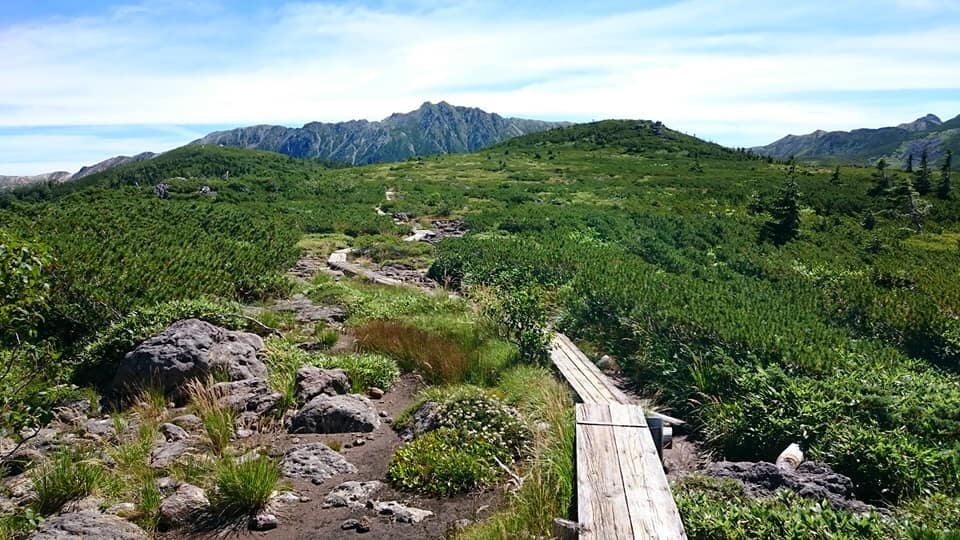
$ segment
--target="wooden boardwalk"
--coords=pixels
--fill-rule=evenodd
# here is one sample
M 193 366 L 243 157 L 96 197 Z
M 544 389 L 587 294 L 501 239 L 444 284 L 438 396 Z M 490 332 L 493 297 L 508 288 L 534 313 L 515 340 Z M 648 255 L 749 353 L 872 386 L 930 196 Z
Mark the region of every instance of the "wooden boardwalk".
M 576 405 L 576 446 L 578 538 L 591 540 L 668 539 L 685 539 L 685 533 L 642 408 L 634 404 L 565 336 L 557 334 L 551 347 L 551 357 L 555 365 L 583 402 Z
M 345 248 L 333 252 L 329 257 L 327 262 L 329 267 L 343 272 L 349 275 L 361 277 L 377 284 L 396 286 L 403 285 L 403 281 L 384 276 L 355 264 L 348 262 L 347 257 L 351 250 L 350 248 Z

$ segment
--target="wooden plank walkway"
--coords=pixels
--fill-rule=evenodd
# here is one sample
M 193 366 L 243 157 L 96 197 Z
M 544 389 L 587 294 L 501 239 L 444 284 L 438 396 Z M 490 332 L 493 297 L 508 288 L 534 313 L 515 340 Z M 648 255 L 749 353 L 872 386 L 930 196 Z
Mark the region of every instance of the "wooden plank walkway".
M 606 376 L 565 336 L 557 334 L 551 347 L 551 359 L 583 402 L 576 405 L 576 453 L 579 538 L 589 540 L 624 539 L 686 539 L 685 533 L 642 408 L 632 403 L 624 393 L 610 383 Z
M 396 286 L 403 285 L 403 281 L 384 276 L 355 264 L 348 262 L 347 257 L 351 250 L 349 247 L 332 252 L 328 259 L 328 266 L 349 275 L 361 277 L 377 284 Z

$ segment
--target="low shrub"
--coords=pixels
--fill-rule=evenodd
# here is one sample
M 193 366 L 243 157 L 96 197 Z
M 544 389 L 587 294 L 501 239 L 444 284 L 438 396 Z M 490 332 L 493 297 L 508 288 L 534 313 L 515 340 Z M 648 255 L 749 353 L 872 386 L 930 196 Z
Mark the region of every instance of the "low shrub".
M 317 325 L 314 330 L 313 337 L 319 344 L 325 348 L 329 348 L 334 346 L 340 338 L 340 334 L 336 329 L 321 325 Z
M 327 355 L 310 355 L 308 362 L 323 369 L 343 369 L 350 379 L 353 391 L 359 393 L 370 387 L 377 387 L 387 391 L 398 380 L 400 372 L 396 362 L 390 358 L 375 354 L 350 354 L 337 356 Z
M 279 463 L 267 457 L 259 456 L 249 459 L 235 459 L 229 456 L 223 458 L 217 465 L 212 504 L 222 516 L 235 516 L 253 513 L 263 508 L 276 488 L 281 476 Z
M 80 454 L 66 451 L 60 451 L 49 462 L 42 465 L 33 473 L 32 482 L 35 493 L 35 510 L 43 515 L 48 515 L 58 511 L 65 503 L 87 496 L 95 490 L 103 477 L 103 469 L 99 464 Z
M 0 515 L 0 540 L 14 540 L 24 538 L 32 531 L 38 527 L 42 520 L 41 516 L 34 510 L 30 508 L 26 508 L 14 513 Z
M 376 263 L 385 265 L 392 264 L 403 264 L 417 268 L 429 266 L 434 249 L 432 245 L 421 242 L 407 242 L 396 236 L 384 235 L 370 235 L 357 238 L 354 243 L 354 253 L 360 256 L 367 257 Z
M 811 538 L 837 538 L 882 539 L 898 537 L 896 524 L 876 513 L 860 514 L 834 509 L 824 503 L 803 498 L 789 491 L 782 491 L 770 499 L 753 499 L 746 495 L 742 484 L 734 480 L 713 478 L 700 475 L 691 475 L 674 484 L 673 493 L 689 539 L 696 540 L 767 538 L 805 540 Z
M 467 438 L 490 444 L 497 449 L 498 458 L 509 462 L 527 453 L 530 449 L 531 435 L 516 411 L 492 395 L 481 390 L 476 392 L 464 392 L 441 402 L 436 412 L 440 426 L 461 431 Z
M 462 431 L 449 428 L 442 428 L 423 435 L 399 449 L 389 464 L 387 474 L 388 479 L 399 487 L 434 496 L 446 496 L 466 492 L 496 482 L 500 472 L 494 459 L 499 450 L 489 442 L 468 436 Z

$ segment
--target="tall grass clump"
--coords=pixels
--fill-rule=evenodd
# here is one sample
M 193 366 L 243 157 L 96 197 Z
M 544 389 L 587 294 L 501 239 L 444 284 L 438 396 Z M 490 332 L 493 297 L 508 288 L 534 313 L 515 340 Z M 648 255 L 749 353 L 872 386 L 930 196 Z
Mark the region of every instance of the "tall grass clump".
M 280 479 L 281 473 L 279 463 L 267 457 L 259 456 L 249 459 L 238 459 L 228 456 L 221 459 L 216 468 L 213 503 L 218 512 L 224 516 L 235 516 L 253 513 L 263 508 L 268 502 Z
M 61 451 L 52 457 L 50 461 L 42 465 L 34 472 L 32 480 L 35 497 L 35 508 L 40 514 L 48 515 L 57 511 L 68 502 L 82 498 L 92 493 L 101 481 L 104 475 L 102 466 L 86 456 L 75 452 Z
M 206 384 L 197 380 L 192 381 L 186 386 L 193 405 L 201 419 L 212 448 L 217 455 L 223 455 L 234 435 L 235 425 L 235 412 L 232 408 L 224 406 L 219 402 L 219 395 L 211 388 L 213 379 L 208 379 Z
M 353 391 L 359 393 L 370 387 L 376 387 L 386 390 L 393 386 L 399 378 L 400 371 L 395 361 L 383 355 L 376 354 L 358 353 L 360 354 L 336 355 L 328 355 L 318 354 L 309 356 L 309 363 L 322 369 L 343 369 L 349 377 Z
M 365 351 L 383 353 L 397 360 L 401 370 L 405 372 L 419 372 L 431 384 L 450 384 L 463 382 L 470 367 L 468 352 L 453 340 L 399 321 L 383 320 L 373 320 L 353 330 L 359 349 Z

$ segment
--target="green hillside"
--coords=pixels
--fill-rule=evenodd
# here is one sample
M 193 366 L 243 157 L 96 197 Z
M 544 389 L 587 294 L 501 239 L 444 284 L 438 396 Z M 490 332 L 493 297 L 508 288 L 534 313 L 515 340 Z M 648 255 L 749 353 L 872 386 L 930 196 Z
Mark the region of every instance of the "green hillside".
M 909 527 L 960 530 L 960 273 L 960 200 L 926 195 L 930 206 L 919 235 L 895 189 L 871 194 L 873 169 L 857 167 L 828 168 L 789 165 L 726 149 L 645 121 L 605 121 L 526 135 L 473 154 L 437 156 L 340 170 L 271 153 L 195 145 L 61 186 L 44 186 L 3 195 L 0 212 L 3 234 L 51 256 L 49 303 L 36 336 L 51 360 L 68 366 L 85 344 L 132 310 L 161 302 L 214 297 L 243 302 L 289 294 L 292 287 L 281 275 L 299 256 L 298 240 L 334 234 L 356 244 L 408 233 L 374 208 L 424 221 L 462 218 L 470 232 L 465 238 L 445 240 L 431 253 L 430 275 L 470 296 L 497 290 L 520 298 L 541 297 L 557 316 L 558 326 L 589 350 L 614 355 L 640 391 L 695 425 L 694 438 L 721 459 L 772 461 L 788 443 L 799 442 L 809 456 L 852 478 L 859 498 L 891 509 L 890 518 L 745 502 L 693 484 L 675 487 L 690 537 L 748 537 L 759 529 L 777 537 L 887 538 L 906 535 Z M 800 187 L 797 237 L 778 246 L 765 237 L 790 180 Z M 742 521 L 723 523 L 729 504 L 735 504 Z M 169 186 L 168 198 L 159 198 L 154 187 L 161 182 Z M 384 200 L 386 189 L 398 192 L 395 201 Z

